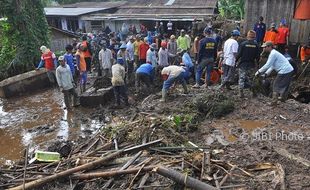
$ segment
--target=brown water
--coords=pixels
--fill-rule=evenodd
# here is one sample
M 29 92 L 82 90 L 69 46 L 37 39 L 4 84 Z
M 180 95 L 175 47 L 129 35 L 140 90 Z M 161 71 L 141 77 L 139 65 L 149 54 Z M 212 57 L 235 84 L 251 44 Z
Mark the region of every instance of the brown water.
M 98 121 L 92 120 L 81 121 L 80 116 L 90 111 L 87 109 L 79 108 L 69 112 L 63 108 L 63 95 L 57 89 L 50 89 L 27 96 L 9 99 L 0 99 L 0 163 L 3 163 L 7 160 L 16 160 L 21 158 L 23 151 L 28 144 L 33 149 L 40 149 L 45 142 L 57 139 L 66 140 L 70 140 L 78 137 L 79 136 L 85 137 L 86 136 L 83 132 L 95 131 L 102 126 Z

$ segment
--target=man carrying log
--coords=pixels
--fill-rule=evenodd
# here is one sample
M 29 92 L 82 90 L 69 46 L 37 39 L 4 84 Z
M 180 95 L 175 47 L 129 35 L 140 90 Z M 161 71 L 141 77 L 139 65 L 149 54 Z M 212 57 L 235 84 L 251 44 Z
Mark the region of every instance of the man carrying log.
M 71 98 L 73 95 L 73 106 L 77 106 L 78 104 L 78 96 L 75 90 L 75 85 L 71 71 L 69 65 L 66 64 L 64 60 L 64 56 L 60 56 L 58 60 L 59 60 L 60 64 L 56 70 L 56 76 L 57 82 L 59 86 L 60 90 L 64 95 L 64 100 L 66 108 L 69 110 L 71 109 Z
M 294 71 L 294 69 L 287 59 L 279 52 L 277 50 L 273 49 L 273 44 L 271 41 L 267 41 L 261 46 L 263 47 L 265 52 L 269 52 L 270 53 L 266 64 L 255 73 L 255 76 L 261 75 L 264 77 L 269 76 L 274 69 L 277 73 L 277 75 L 274 81 L 273 88 L 273 101 L 270 105 L 274 105 L 278 104 L 278 101 L 285 101 L 285 97 L 288 91 L 292 78 Z

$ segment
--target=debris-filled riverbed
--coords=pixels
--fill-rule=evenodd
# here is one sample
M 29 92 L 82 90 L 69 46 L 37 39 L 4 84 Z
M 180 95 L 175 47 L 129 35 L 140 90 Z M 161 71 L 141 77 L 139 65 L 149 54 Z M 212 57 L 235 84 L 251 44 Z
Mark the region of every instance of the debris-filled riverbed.
M 43 100 L 39 103 L 40 107 L 35 114 L 26 107 L 20 109 L 28 109 L 29 117 L 33 118 L 37 117 L 38 122 L 43 119 L 52 123 L 55 128 L 52 136 L 43 135 L 45 140 L 39 142 L 33 140 L 34 144 L 49 141 L 40 147 L 44 150 L 57 151 L 61 153 L 61 161 L 52 163 L 35 162 L 27 165 L 25 177 L 23 177 L 24 168 L 24 160 L 18 161 L 16 156 L 11 158 L 17 163 L 10 166 L 3 166 L 0 171 L 1 179 L 1 187 L 11 187 L 20 185 L 20 190 L 24 181 L 26 187 L 31 187 L 50 189 L 182 189 L 186 186 L 195 189 L 217 188 L 228 189 L 310 189 L 310 105 L 291 100 L 274 107 L 267 104 L 271 99 L 260 95 L 253 99 L 250 94 L 246 92 L 246 99 L 240 99 L 237 95 L 237 90 L 229 91 L 220 91 L 215 88 L 209 89 L 191 89 L 189 94 L 184 95 L 178 87 L 171 93 L 167 103 L 160 102 L 160 93 L 137 95 L 131 92 L 129 108 L 116 109 L 111 105 L 99 106 L 93 109 L 77 108 L 68 113 L 62 109 L 61 97 L 59 92 L 52 90 L 38 94 L 50 93 L 47 100 Z M 20 121 L 20 125 L 2 128 L 6 132 L 20 136 L 14 138 L 24 139 L 24 133 L 20 133 L 21 129 L 30 132 L 27 126 L 27 117 L 24 121 Z M 9 108 L 8 102 L 2 102 L 2 115 L 7 118 L 18 109 Z M 22 151 L 26 142 L 22 140 L 8 140 L 4 141 L 19 144 L 17 148 Z M 66 130 L 67 137 L 59 134 L 66 119 L 69 126 Z M 35 95 L 27 100 L 29 108 L 36 103 L 29 103 Z M 84 127 L 91 132 L 81 134 Z M 56 138 L 56 144 L 47 139 Z M 96 127 L 91 129 L 91 125 L 101 127 L 98 131 Z M 33 153 L 29 151 L 30 159 Z M 56 111 L 52 115 L 49 111 Z M 44 124 L 37 123 L 37 127 Z M 65 120 L 64 113 L 68 114 Z M 19 153 L 20 158 L 24 157 Z M 44 110 L 49 110 L 44 114 Z

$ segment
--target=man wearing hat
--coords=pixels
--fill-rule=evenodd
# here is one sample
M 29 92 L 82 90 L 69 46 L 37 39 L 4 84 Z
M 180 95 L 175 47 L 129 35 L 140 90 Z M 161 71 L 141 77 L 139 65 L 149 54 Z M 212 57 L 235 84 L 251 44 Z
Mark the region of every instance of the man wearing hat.
M 172 65 L 175 61 L 175 56 L 177 53 L 177 49 L 178 49 L 175 35 L 171 35 L 170 38 L 169 43 L 168 41 L 167 48 L 169 53 L 169 57 L 168 60 L 170 65 Z
M 146 63 L 148 63 L 152 64 L 152 65 L 155 69 L 157 66 L 157 59 L 155 49 L 156 51 L 157 47 L 155 43 L 152 43 L 150 46 L 149 50 L 148 48 L 146 59 Z
M 223 71 L 222 79 L 222 83 L 220 87 L 220 88 L 225 86 L 228 90 L 231 90 L 230 85 L 233 81 L 235 72 L 236 57 L 238 52 L 238 48 L 239 46 L 237 40 L 240 35 L 240 32 L 237 30 L 233 30 L 231 34 L 231 38 L 225 41 L 223 50 L 224 54 L 224 58 L 222 67 Z
M 56 55 L 45 46 L 41 46 L 40 49 L 42 53 L 41 58 L 41 60 L 36 70 L 38 70 L 44 66 L 45 67 L 47 71 L 47 75 L 49 79 L 50 83 L 54 84 L 56 83 L 55 78 L 55 70 L 57 67 L 57 60 Z
M 117 53 L 117 59 L 122 58 L 123 60 L 123 66 L 125 67 L 125 71 L 128 72 L 128 67 L 129 55 L 126 49 L 127 49 L 127 46 L 124 42 L 120 47 L 120 49 Z
M 185 31 L 183 28 L 180 33 L 180 35 L 177 40 L 177 44 L 178 48 L 180 48 L 187 51 L 189 49 L 190 49 L 188 42 L 188 39 L 185 35 Z
M 115 99 L 116 103 L 115 101 L 116 106 L 120 106 L 121 98 L 122 98 L 126 106 L 130 105 L 129 104 L 128 102 L 128 98 L 125 82 L 125 69 L 123 65 L 124 63 L 124 61 L 122 57 L 118 57 L 117 60 L 116 65 L 115 63 L 112 67 L 112 79 L 111 81 L 113 88 Z
M 250 78 L 252 77 L 254 73 L 254 69 L 256 68 L 256 63 L 258 63 L 260 56 L 260 50 L 259 46 L 255 40 L 256 36 L 256 32 L 252 30 L 249 30 L 247 34 L 247 40 L 241 43 L 238 50 L 238 54 L 236 60 L 240 60 L 237 66 L 239 69 L 239 95 L 242 99 L 244 96 L 244 91 L 246 84 L 252 85 L 251 82 L 252 82 Z
M 192 87 L 197 87 L 197 89 L 200 85 L 201 76 L 203 72 L 203 71 L 206 67 L 205 87 L 211 85 L 210 81 L 211 77 L 211 73 L 213 69 L 214 63 L 216 59 L 217 55 L 217 44 L 215 39 L 211 37 L 212 32 L 211 28 L 205 27 L 204 32 L 205 38 L 202 39 L 199 44 L 198 58 L 197 61 L 198 66 L 197 66 L 195 79 L 197 83 Z
M 264 78 L 272 73 L 272 71 L 276 71 L 277 75 L 274 81 L 273 86 L 273 100 L 272 104 L 274 105 L 278 104 L 278 101 L 284 101 L 288 91 L 292 78 L 294 71 L 294 69 L 287 59 L 280 53 L 277 50 L 273 49 L 273 43 L 270 41 L 266 41 L 262 46 L 264 49 L 264 51 L 270 53 L 267 61 L 266 64 L 255 73 L 255 76 L 262 75 Z
M 276 45 L 277 44 L 278 32 L 276 29 L 276 26 L 274 22 L 273 24 L 272 22 L 271 27 L 265 34 L 264 40 L 263 41 L 265 42 L 270 41 L 274 44 L 272 45 Z
M 158 58 L 159 56 L 158 64 L 161 69 L 169 65 L 168 60 L 168 56 L 169 54 L 167 48 L 167 43 L 163 41 L 162 43 L 161 41 L 161 47 L 158 52 Z
M 73 102 L 74 102 L 73 106 L 77 106 L 78 104 L 78 96 L 75 90 L 75 86 L 71 71 L 69 65 L 66 64 L 64 60 L 64 56 L 60 56 L 58 60 L 59 60 L 60 65 L 57 67 L 56 72 L 56 76 L 57 82 L 59 86 L 60 90 L 64 95 L 64 99 L 65 105 L 68 110 L 71 109 L 71 99 L 73 95 Z

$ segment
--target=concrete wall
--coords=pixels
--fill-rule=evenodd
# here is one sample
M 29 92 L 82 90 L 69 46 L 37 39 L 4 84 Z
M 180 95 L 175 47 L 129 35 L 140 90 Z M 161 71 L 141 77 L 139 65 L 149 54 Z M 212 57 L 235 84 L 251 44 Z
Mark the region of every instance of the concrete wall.
M 22 95 L 26 93 L 31 93 L 36 91 L 50 86 L 50 83 L 47 76 L 45 69 L 41 69 L 38 71 L 31 71 L 12 77 L 9 78 L 0 82 L 0 97 L 3 98 L 8 98 Z
M 295 7 L 296 0 L 246 0 L 245 9 L 246 7 L 245 15 L 244 32 L 249 31 L 247 30 L 253 29 L 254 24 L 258 21 L 259 16 L 263 16 L 268 29 L 273 21 L 278 26 L 282 18 L 286 19 L 290 28 L 291 34 L 289 39 L 291 43 L 295 44 L 298 43 L 306 42 L 309 36 L 310 30 L 310 20 L 306 20 L 302 21 L 293 19 Z

